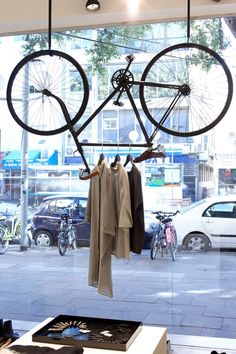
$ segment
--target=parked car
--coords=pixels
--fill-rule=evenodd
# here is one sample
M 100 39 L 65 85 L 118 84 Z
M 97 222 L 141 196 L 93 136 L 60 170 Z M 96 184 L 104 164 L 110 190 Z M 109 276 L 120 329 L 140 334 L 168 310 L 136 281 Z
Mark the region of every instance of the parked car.
M 59 233 L 60 229 L 61 214 L 66 211 L 71 209 L 74 226 L 76 230 L 77 238 L 77 242 L 79 246 L 89 246 L 90 229 L 90 225 L 84 221 L 85 217 L 85 213 L 87 204 L 87 193 L 81 193 L 77 195 L 73 194 L 61 195 L 54 195 L 43 199 L 32 219 L 31 231 L 33 240 L 34 240 L 36 245 L 41 246 L 49 246 L 57 244 L 57 237 Z
M 41 246 L 51 246 L 57 244 L 57 239 L 60 229 L 61 214 L 70 208 L 72 212 L 73 221 L 77 236 L 77 242 L 79 246 L 89 246 L 90 232 L 90 224 L 84 222 L 87 203 L 87 191 L 86 193 L 59 195 L 53 195 L 43 199 L 32 219 L 31 229 L 32 237 L 36 245 Z M 143 248 L 150 248 L 150 244 L 155 226 L 155 219 L 151 213 L 147 213 L 147 217 L 145 216 L 145 226 L 146 226 L 144 238 L 144 244 Z
M 180 211 L 173 219 L 175 227 L 177 232 L 178 242 L 184 249 L 196 251 L 206 251 L 211 248 L 236 248 L 236 195 L 230 196 L 222 196 L 206 198 L 194 203 Z

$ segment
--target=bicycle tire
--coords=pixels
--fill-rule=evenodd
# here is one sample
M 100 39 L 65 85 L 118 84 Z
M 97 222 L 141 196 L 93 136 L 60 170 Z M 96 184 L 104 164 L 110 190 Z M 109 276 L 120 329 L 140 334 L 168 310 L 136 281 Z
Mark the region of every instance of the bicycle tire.
M 176 257 L 177 243 L 177 235 L 175 230 L 172 226 L 171 231 L 171 242 L 169 243 L 169 247 L 172 260 L 173 261 L 175 261 Z
M 139 92 L 141 105 L 147 117 L 155 127 L 168 134 L 181 137 L 186 137 L 195 136 L 206 132 L 216 126 L 226 114 L 231 103 L 233 92 L 233 80 L 229 69 L 225 62 L 216 52 L 202 45 L 191 43 L 181 43 L 167 48 L 160 52 L 149 62 L 142 75 L 141 80 L 144 83 L 140 85 Z M 169 84 L 171 87 L 156 87 L 158 82 L 165 85 Z M 180 94 L 179 98 L 174 105 L 173 101 L 178 91 Z M 179 91 L 171 85 L 179 85 Z
M 0 226 L 0 254 L 2 254 L 6 253 L 7 250 L 9 246 L 9 241 L 8 239 L 4 239 L 5 235 L 7 232 L 7 228 L 1 225 Z
M 76 250 L 77 246 L 76 241 L 76 234 L 74 229 L 71 230 L 72 235 L 71 248 L 74 250 Z
M 58 246 L 59 254 L 63 256 L 64 255 L 65 255 L 67 247 L 67 243 L 65 239 L 64 233 L 62 231 L 60 234 L 59 232 L 58 239 Z
M 158 250 L 158 236 L 156 232 L 153 236 L 151 243 L 150 254 L 151 259 L 154 260 L 157 254 Z
M 76 123 L 85 111 L 88 102 L 89 94 L 89 87 L 87 77 L 79 63 L 73 58 L 67 54 L 56 50 L 42 50 L 33 53 L 27 56 L 20 61 L 13 70 L 10 76 L 7 87 L 7 103 L 11 114 L 15 121 L 24 129 L 31 133 L 39 135 L 52 135 L 64 132 L 68 129 L 64 114 L 59 104 L 55 98 L 46 95 L 44 90 L 48 90 L 63 101 L 68 112 L 72 125 Z

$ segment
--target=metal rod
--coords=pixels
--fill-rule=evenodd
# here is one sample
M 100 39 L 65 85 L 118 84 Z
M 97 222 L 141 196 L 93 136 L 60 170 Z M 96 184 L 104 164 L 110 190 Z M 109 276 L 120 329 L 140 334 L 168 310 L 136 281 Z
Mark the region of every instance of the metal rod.
M 48 45 L 50 51 L 51 48 L 51 37 L 52 21 L 52 0 L 49 0 L 48 18 Z
M 190 35 L 190 0 L 187 0 L 187 40 L 189 43 Z
M 116 88 L 108 97 L 95 111 L 81 126 L 77 131 L 77 133 L 76 131 L 77 137 L 87 126 L 95 117 L 103 108 L 111 99 L 119 90 L 121 87 L 122 83 L 120 83 Z
M 130 101 L 132 107 L 134 111 L 136 118 L 137 119 L 143 134 L 147 143 L 149 143 L 150 142 L 149 137 L 146 130 L 144 125 L 141 119 L 140 115 L 136 106 L 133 98 L 131 94 L 129 89 L 127 88 L 126 92 Z
M 151 147 L 152 145 L 152 143 L 148 143 L 138 144 L 130 143 L 132 144 L 127 143 L 123 143 L 119 144 L 115 143 L 96 143 L 80 142 L 80 145 L 83 146 L 92 146 L 115 147 Z

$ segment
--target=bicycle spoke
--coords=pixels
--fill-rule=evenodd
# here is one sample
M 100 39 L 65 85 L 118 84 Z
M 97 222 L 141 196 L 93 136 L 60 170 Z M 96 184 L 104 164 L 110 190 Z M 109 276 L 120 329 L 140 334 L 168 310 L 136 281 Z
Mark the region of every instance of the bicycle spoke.
M 229 107 L 232 97 L 232 78 L 229 69 L 221 57 L 210 49 L 200 45 L 191 43 L 182 43 L 184 44 L 175 45 L 164 50 L 155 56 L 147 66 L 140 81 L 144 82 L 140 87 L 140 99 L 144 111 L 151 123 L 168 134 L 185 137 L 197 135 L 205 132 L 212 128 L 223 118 Z M 173 101 L 177 94 L 177 85 L 181 86 L 179 91 L 180 95 L 179 100 Z M 151 86 L 150 82 L 157 83 L 157 86 Z M 158 87 L 158 83 L 162 83 L 162 87 Z
M 7 102 L 11 113 L 16 122 L 25 129 L 33 133 L 43 135 L 50 135 L 59 133 L 66 130 L 67 126 L 64 115 L 57 101 L 52 97 L 44 95 L 44 90 L 46 89 L 64 101 L 73 126 L 83 114 L 87 104 L 89 91 L 87 78 L 82 68 L 73 58 L 66 54 L 58 51 L 47 50 L 36 52 L 26 57 L 16 66 L 11 75 L 8 83 L 7 94 Z

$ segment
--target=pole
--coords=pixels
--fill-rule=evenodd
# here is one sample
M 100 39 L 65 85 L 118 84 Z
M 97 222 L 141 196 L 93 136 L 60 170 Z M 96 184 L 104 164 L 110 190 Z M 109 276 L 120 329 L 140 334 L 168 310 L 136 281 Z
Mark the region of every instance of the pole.
M 187 0 L 187 42 L 189 42 L 190 38 L 190 0 Z
M 21 233 L 20 250 L 23 251 L 27 250 L 27 230 L 26 232 L 28 217 L 28 132 L 25 130 L 23 130 L 22 135 L 22 142 L 21 165 Z M 28 120 L 28 108 L 29 90 L 25 89 L 23 94 L 24 110 L 24 120 L 26 124 Z M 29 70 L 28 65 L 26 67 L 24 87 L 27 88 L 29 87 Z
M 23 130 L 22 137 L 22 144 L 21 165 L 21 237 L 20 250 L 23 251 L 27 250 L 27 232 L 26 232 L 28 216 L 28 132 L 25 130 Z

